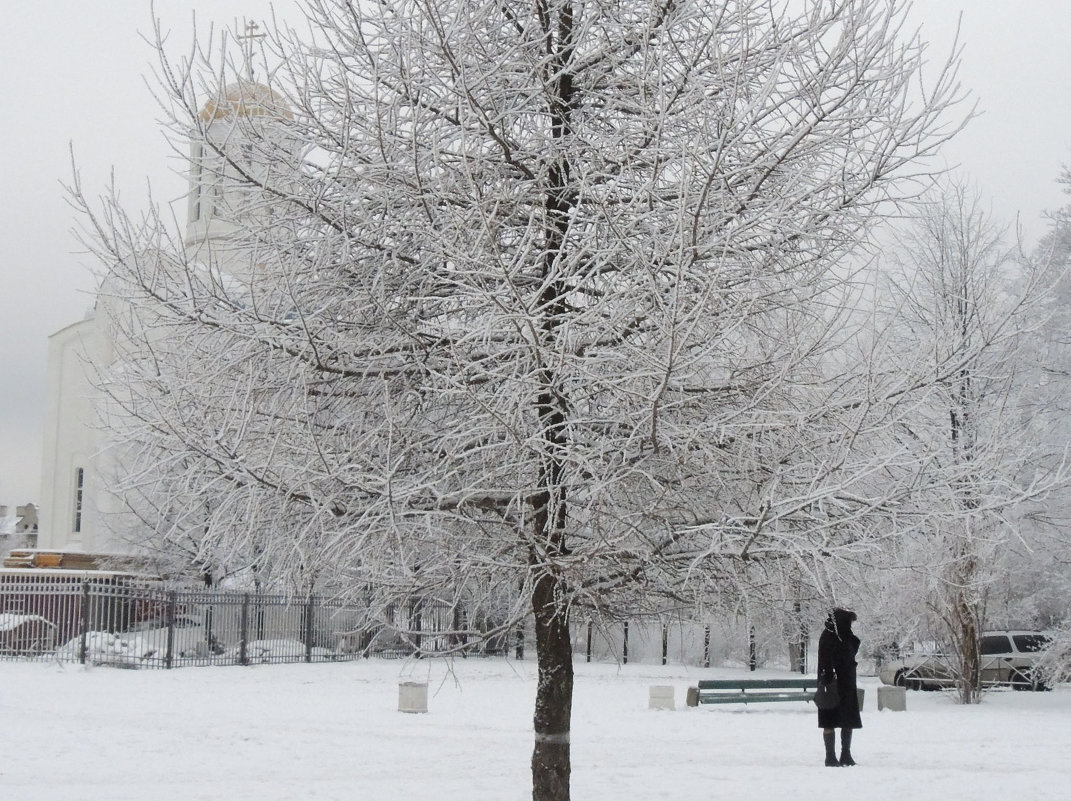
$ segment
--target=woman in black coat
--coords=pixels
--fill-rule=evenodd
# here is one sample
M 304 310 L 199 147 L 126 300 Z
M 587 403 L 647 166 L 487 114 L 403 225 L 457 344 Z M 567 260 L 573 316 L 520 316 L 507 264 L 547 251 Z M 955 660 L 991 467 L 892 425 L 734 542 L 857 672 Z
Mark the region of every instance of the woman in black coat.
M 851 766 L 856 764 L 851 755 L 852 730 L 862 727 L 857 693 L 856 656 L 861 642 L 851 629 L 851 624 L 856 618 L 855 612 L 839 608 L 832 611 L 827 619 L 818 643 L 818 680 L 824 684 L 836 677 L 840 704 L 830 709 L 818 709 L 818 725 L 822 728 L 826 754 L 825 766 Z M 841 753 L 838 761 L 835 751 L 835 728 L 841 728 Z

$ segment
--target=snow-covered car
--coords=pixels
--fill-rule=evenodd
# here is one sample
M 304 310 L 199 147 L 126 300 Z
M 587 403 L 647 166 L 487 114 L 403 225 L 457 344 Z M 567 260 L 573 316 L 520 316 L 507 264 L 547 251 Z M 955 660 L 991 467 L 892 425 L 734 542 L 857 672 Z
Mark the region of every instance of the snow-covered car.
M 120 632 L 88 631 L 85 638 L 85 660 L 92 664 L 137 667 L 150 662 L 159 663 L 166 659 L 169 627 L 156 620 L 148 620 L 127 631 Z M 193 616 L 176 615 L 171 631 L 171 654 L 173 659 L 205 657 L 210 651 L 218 651 L 211 647 L 202 622 Z M 56 650 L 57 657 L 74 660 L 81 657 L 83 639 L 80 634 Z
M 210 646 L 203 621 L 191 615 L 177 614 L 170 629 L 172 654 L 174 658 L 204 657 L 214 650 Z M 160 621 L 147 621 L 120 635 L 125 639 L 138 641 L 143 658 L 165 659 L 167 648 L 169 627 Z
M 44 653 L 53 649 L 57 629 L 56 625 L 40 615 L 5 612 L 0 614 L 0 654 L 35 655 Z
M 1041 654 L 1051 639 L 1041 631 L 993 631 L 984 633 L 980 638 L 981 680 L 983 686 L 1007 685 L 1016 689 L 1033 690 L 1046 689 L 1035 670 Z M 884 684 L 916 689 L 939 689 L 954 686 L 957 674 L 956 659 L 949 651 L 918 655 L 890 661 L 883 666 L 878 676 Z

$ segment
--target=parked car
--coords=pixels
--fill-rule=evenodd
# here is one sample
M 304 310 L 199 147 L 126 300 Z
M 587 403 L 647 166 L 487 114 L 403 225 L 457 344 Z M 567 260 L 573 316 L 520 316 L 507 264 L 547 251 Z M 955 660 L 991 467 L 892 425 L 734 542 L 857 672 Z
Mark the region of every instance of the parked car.
M 151 661 L 157 662 L 166 659 L 169 627 L 155 619 L 142 622 L 130 630 L 121 632 L 93 631 L 87 632 L 84 642 L 86 659 L 89 663 L 136 667 Z M 194 616 L 181 614 L 176 616 L 171 631 L 172 658 L 199 658 L 221 651 L 218 646 L 213 647 L 206 635 L 202 622 Z M 57 658 L 74 660 L 81 657 L 83 638 L 78 635 L 56 650 Z
M 983 686 L 1010 686 L 1016 689 L 1029 690 L 1047 689 L 1034 670 L 1043 650 L 1051 640 L 1044 632 L 1030 631 L 992 631 L 983 633 L 980 639 L 981 667 L 981 681 Z M 883 666 L 879 675 L 882 683 L 914 689 L 938 689 L 954 686 L 957 672 L 955 656 L 947 651 L 932 653 L 893 660 Z
M 39 615 L 5 612 L 0 614 L 0 654 L 37 655 L 50 651 L 54 646 L 57 627 L 54 623 Z
M 213 648 L 206 633 L 203 621 L 196 617 L 186 614 L 177 614 L 171 629 L 172 656 L 176 658 L 204 657 L 211 653 L 218 653 L 221 649 L 217 647 Z M 142 658 L 162 659 L 166 656 L 169 628 L 162 620 L 148 620 L 119 635 L 125 640 L 137 642 L 137 650 L 142 654 Z

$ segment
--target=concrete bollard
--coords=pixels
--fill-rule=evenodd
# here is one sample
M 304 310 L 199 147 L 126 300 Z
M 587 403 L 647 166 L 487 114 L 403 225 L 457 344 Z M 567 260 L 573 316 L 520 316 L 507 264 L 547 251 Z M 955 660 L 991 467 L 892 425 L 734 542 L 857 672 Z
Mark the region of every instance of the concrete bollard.
M 427 684 L 419 682 L 399 682 L 399 703 L 398 708 L 400 712 L 411 713 L 427 713 Z
M 649 687 L 649 709 L 658 710 L 669 710 L 671 711 L 675 709 L 674 694 L 674 690 L 673 686 L 663 685 L 653 685 Z
M 699 703 L 699 691 L 698 687 L 688 687 L 686 693 L 686 705 L 689 707 L 698 707 Z
M 858 707 L 861 712 L 864 707 L 865 689 L 861 688 L 857 688 L 857 695 Z
M 906 689 L 902 687 L 888 686 L 880 686 L 877 691 L 877 703 L 879 711 L 886 709 L 893 711 L 906 711 Z

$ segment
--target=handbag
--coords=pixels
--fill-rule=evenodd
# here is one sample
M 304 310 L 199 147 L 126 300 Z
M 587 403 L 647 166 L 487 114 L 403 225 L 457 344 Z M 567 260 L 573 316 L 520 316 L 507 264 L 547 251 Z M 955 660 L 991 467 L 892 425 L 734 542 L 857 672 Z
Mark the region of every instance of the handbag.
M 819 682 L 815 693 L 813 699 L 818 709 L 825 710 L 836 708 L 840 704 L 838 685 L 835 677 L 828 682 Z

